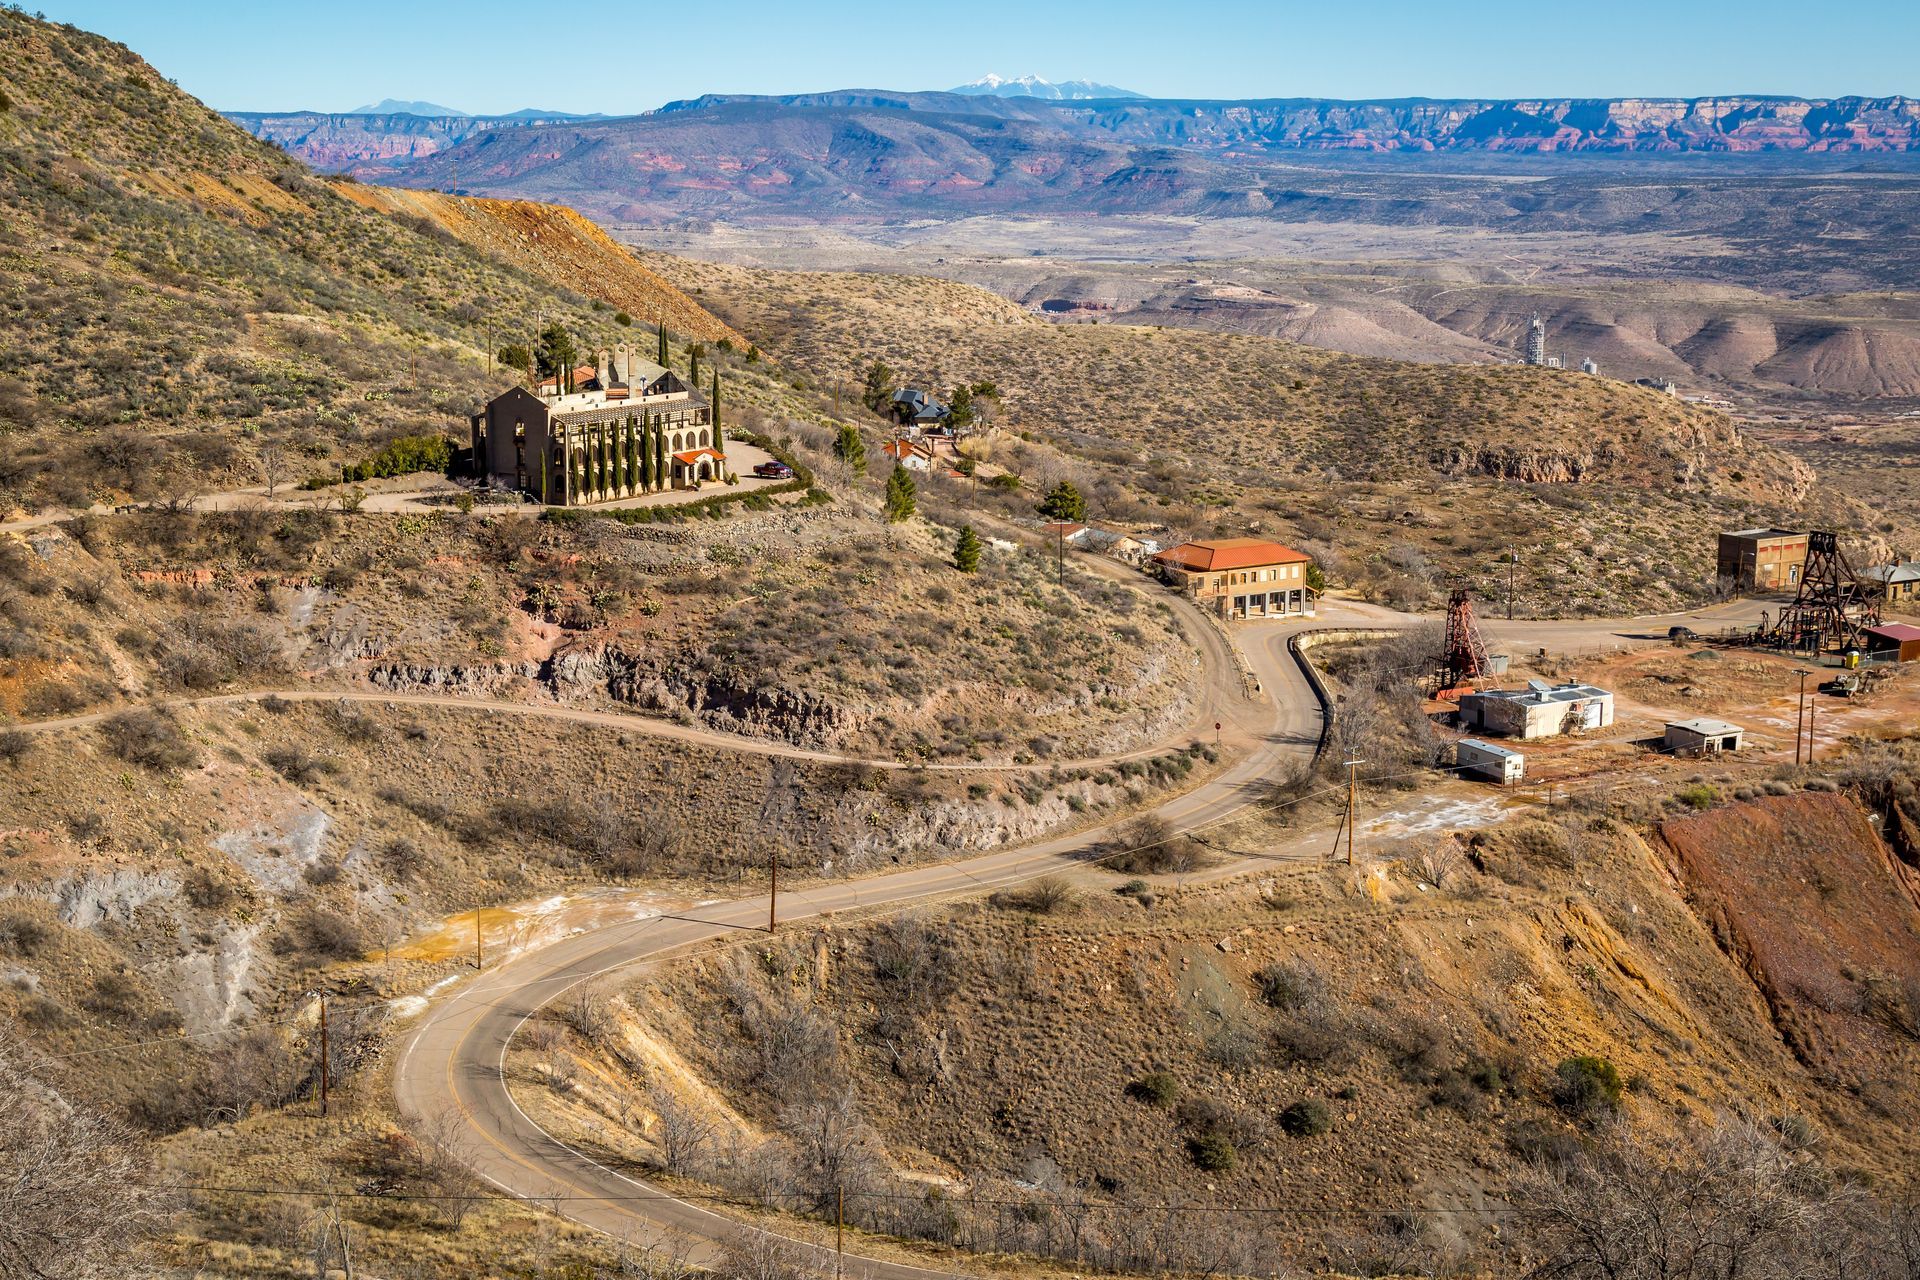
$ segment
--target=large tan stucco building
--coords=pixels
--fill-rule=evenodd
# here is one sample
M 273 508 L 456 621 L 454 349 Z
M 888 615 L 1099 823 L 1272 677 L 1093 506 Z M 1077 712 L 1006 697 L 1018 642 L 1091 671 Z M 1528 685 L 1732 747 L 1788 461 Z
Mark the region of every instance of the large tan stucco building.
M 1313 616 L 1318 596 L 1306 583 L 1311 556 L 1263 539 L 1239 538 L 1184 543 L 1154 555 L 1153 562 L 1163 578 L 1203 606 L 1214 609 L 1226 618 Z

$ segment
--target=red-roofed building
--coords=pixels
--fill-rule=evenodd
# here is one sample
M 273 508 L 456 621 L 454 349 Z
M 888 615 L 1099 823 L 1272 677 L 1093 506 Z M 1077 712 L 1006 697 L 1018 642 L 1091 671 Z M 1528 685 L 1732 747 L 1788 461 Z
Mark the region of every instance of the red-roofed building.
M 1205 607 L 1215 608 L 1223 617 L 1240 618 L 1314 615 L 1318 594 L 1306 584 L 1311 556 L 1264 539 L 1238 538 L 1184 543 L 1155 555 L 1152 560 L 1163 578 Z
M 903 468 L 913 471 L 929 471 L 931 466 L 932 450 L 919 442 L 898 438 L 885 442 L 882 446 L 882 453 Z
M 1864 628 L 1866 651 L 1871 655 L 1882 659 L 1900 662 L 1920 660 L 1920 627 L 1899 623 L 1890 623 Z

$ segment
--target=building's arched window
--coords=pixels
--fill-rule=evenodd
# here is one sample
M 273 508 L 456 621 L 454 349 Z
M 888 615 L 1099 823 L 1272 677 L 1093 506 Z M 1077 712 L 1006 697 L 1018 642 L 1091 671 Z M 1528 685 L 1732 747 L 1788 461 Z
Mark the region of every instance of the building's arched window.
M 697 444 L 701 447 L 708 447 L 710 443 L 709 434 L 704 430 L 699 432 Z
M 684 446 L 682 435 L 676 432 L 672 438 L 671 449 L 675 453 L 683 451 Z

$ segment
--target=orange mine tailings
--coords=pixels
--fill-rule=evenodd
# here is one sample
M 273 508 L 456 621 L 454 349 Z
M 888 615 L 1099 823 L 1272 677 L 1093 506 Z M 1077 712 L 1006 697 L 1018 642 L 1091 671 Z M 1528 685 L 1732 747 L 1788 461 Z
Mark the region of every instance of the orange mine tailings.
M 1857 1080 L 1892 1067 L 1909 1049 L 1900 1030 L 1920 1014 L 1920 876 L 1893 857 L 1858 804 L 1844 794 L 1807 792 L 1785 797 L 1768 797 L 1661 824 L 1658 834 L 1675 858 L 1685 889 L 1725 950 L 1752 975 L 1785 1042 L 1808 1067 L 1839 1080 Z

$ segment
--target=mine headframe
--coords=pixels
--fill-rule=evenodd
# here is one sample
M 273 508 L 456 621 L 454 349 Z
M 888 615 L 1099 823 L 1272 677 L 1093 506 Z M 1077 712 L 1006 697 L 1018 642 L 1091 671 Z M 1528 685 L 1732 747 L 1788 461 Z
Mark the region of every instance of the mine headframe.
M 1797 651 L 1816 652 L 1825 649 L 1844 649 L 1862 643 L 1862 629 L 1880 623 L 1882 594 L 1876 585 L 1860 578 L 1851 567 L 1834 532 L 1816 531 L 1809 533 L 1808 551 L 1795 601 L 1783 608 L 1767 639 L 1775 646 Z
M 1494 673 L 1493 664 L 1475 618 L 1470 591 L 1461 587 L 1450 594 L 1446 623 L 1445 646 L 1438 672 L 1440 695 L 1470 686 L 1473 681 L 1491 677 Z

